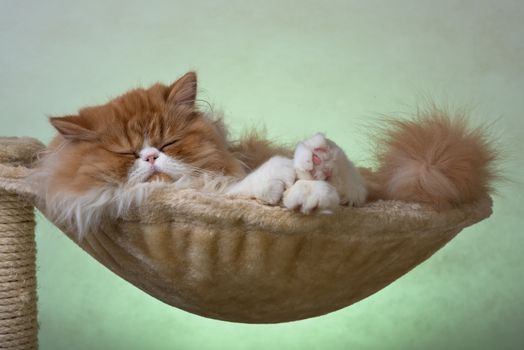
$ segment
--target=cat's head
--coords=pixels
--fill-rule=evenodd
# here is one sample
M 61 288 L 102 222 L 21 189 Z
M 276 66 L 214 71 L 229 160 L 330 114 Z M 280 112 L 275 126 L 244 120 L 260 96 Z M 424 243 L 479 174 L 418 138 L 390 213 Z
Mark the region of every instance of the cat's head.
M 189 72 L 169 86 L 157 84 L 147 89 L 134 89 L 114 99 L 103 105 L 81 109 L 77 115 L 50 118 L 51 124 L 60 132 L 49 147 L 55 153 L 48 160 L 51 191 L 65 191 L 77 193 L 106 186 L 116 186 L 157 180 L 172 181 L 188 170 L 196 168 L 231 175 L 238 175 L 241 171 L 241 165 L 229 153 L 225 132 L 220 121 L 210 119 L 198 111 L 195 105 L 197 86 L 196 73 Z

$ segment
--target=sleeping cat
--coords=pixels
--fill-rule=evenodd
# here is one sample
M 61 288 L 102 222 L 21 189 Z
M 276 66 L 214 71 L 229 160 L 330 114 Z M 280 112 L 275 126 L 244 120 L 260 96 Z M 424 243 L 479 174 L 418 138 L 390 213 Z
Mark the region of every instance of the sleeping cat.
M 229 141 L 222 120 L 200 112 L 195 106 L 197 79 L 195 73 L 189 72 L 169 86 L 157 84 L 147 89 L 135 89 L 100 106 L 82 108 L 77 115 L 50 118 L 50 122 L 59 132 L 48 147 L 48 152 L 38 163 L 32 178 L 41 190 L 40 196 L 48 214 L 56 221 L 75 227 L 81 238 L 98 225 L 104 216 L 120 216 L 132 205 L 139 205 L 152 190 L 169 183 L 178 188 L 194 188 L 221 192 L 233 197 L 253 198 L 271 205 L 282 203 L 284 207 L 300 211 L 305 214 L 331 211 L 340 204 L 361 205 L 366 199 L 367 192 L 363 178 L 339 147 L 319 133 L 298 144 L 294 153 L 283 147 L 276 146 L 253 133 L 235 142 Z

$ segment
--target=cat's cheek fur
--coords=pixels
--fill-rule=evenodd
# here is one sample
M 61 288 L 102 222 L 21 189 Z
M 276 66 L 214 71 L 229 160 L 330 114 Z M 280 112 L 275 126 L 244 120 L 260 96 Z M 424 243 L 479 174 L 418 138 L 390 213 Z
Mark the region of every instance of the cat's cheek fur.
M 155 162 L 155 170 L 168 175 L 172 178 L 172 181 L 176 181 L 185 175 L 191 175 L 193 168 L 187 164 L 179 160 L 173 158 L 163 153 L 160 153 L 158 158 Z
M 150 164 L 140 159 L 137 159 L 129 171 L 128 175 L 127 182 L 130 185 L 141 183 L 147 180 L 154 173 L 154 169 L 150 165 Z
M 154 165 L 147 161 L 141 158 L 136 159 L 128 174 L 127 185 L 135 185 L 144 182 L 154 180 L 154 181 L 158 180 L 166 182 L 174 182 L 176 181 L 185 175 L 190 175 L 193 168 L 181 161 L 174 159 L 162 152 L 157 151 L 157 157 L 154 162 Z

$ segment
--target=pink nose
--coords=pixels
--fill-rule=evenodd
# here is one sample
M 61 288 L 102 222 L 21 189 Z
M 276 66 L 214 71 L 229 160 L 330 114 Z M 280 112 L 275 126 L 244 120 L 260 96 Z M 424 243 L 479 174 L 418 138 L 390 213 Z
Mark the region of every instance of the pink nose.
M 149 154 L 145 156 L 144 156 L 143 160 L 152 164 L 154 164 L 155 160 L 158 158 L 158 154 Z

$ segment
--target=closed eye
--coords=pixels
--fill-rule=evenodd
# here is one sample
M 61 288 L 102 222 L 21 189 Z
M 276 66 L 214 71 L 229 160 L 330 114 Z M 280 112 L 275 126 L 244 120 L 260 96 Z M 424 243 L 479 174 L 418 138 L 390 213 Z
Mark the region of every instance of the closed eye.
M 118 151 L 112 150 L 108 148 L 103 148 L 106 150 L 112 153 L 117 154 L 123 156 L 127 156 L 131 157 L 131 156 L 137 159 L 139 158 L 139 154 L 137 152 L 131 151 Z
M 123 156 L 132 156 L 136 159 L 140 158 L 139 157 L 139 155 L 135 152 L 112 152 Z
M 172 145 L 173 145 L 179 141 L 180 140 L 176 139 L 172 141 L 167 143 L 160 147 L 159 151 L 164 151 L 164 149 Z

